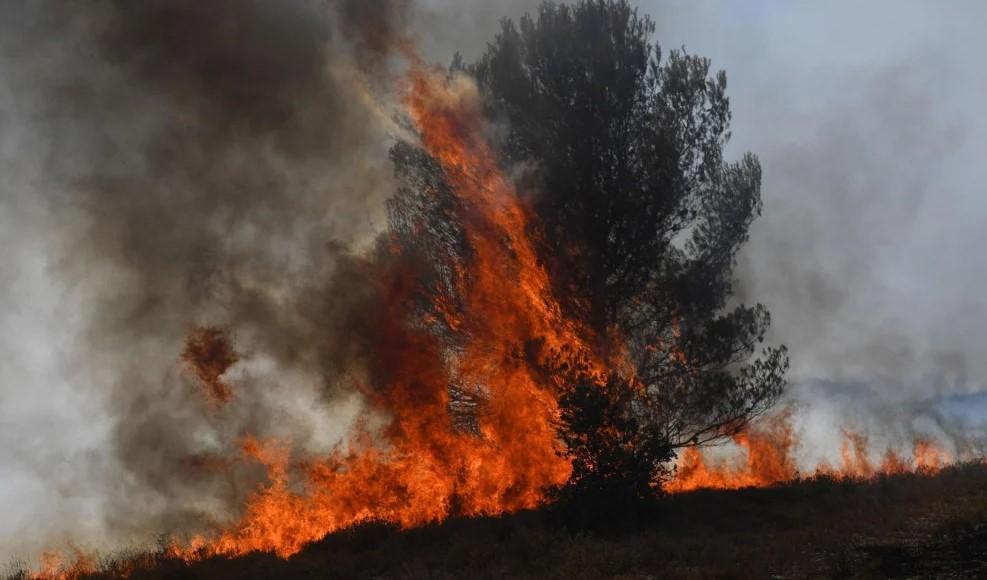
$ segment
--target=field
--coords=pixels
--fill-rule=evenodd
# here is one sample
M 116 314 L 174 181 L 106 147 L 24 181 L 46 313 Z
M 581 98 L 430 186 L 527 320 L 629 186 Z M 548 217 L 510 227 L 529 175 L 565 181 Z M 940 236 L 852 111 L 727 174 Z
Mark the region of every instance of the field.
M 768 488 L 733 491 L 700 491 L 667 497 L 650 511 L 638 513 L 634 521 L 611 522 L 607 528 L 588 531 L 563 524 L 556 510 L 544 510 L 494 518 L 453 519 L 436 525 L 405 531 L 370 523 L 329 536 L 286 561 L 263 553 L 237 558 L 209 558 L 189 564 L 166 555 L 165 551 L 103 559 L 87 578 L 114 578 L 128 572 L 131 578 L 207 579 L 326 578 L 422 579 L 598 579 L 686 578 L 690 579 L 803 578 L 951 578 L 987 577 L 987 466 L 979 463 L 952 466 L 934 474 L 907 474 L 881 477 L 865 482 L 816 478 Z

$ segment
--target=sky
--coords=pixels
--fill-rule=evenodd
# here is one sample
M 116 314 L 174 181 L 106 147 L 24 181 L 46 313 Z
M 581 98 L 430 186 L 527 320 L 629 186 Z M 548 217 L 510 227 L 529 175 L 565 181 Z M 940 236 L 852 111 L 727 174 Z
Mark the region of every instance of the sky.
M 982 291 L 987 265 L 976 257 L 985 237 L 980 225 L 987 214 L 980 161 L 987 152 L 987 120 L 980 110 L 987 82 L 977 71 L 987 8 L 978 3 L 876 2 L 791 2 L 701 3 L 650 10 L 659 15 L 659 40 L 707 56 L 728 73 L 734 121 L 733 151 L 753 150 L 764 163 L 763 217 L 755 223 L 740 271 L 750 299 L 766 302 L 775 317 L 773 336 L 793 348 L 793 377 L 898 382 L 906 389 L 979 390 L 987 377 L 979 348 L 987 342 L 987 305 Z
M 635 4 L 656 21 L 655 39 L 665 50 L 680 49 L 711 59 L 713 68 L 727 71 L 733 121 L 728 157 L 737 158 L 746 150 L 757 154 L 763 165 L 763 215 L 753 226 L 738 269 L 744 300 L 764 302 L 774 314 L 771 338 L 791 347 L 794 379 L 897 382 L 911 397 L 935 390 L 976 391 L 987 385 L 987 359 L 979 354 L 987 340 L 987 301 L 982 290 L 987 277 L 987 262 L 976 259 L 987 236 L 981 225 L 987 215 L 982 164 L 987 152 L 987 117 L 981 110 L 987 91 L 987 77 L 980 74 L 987 6 L 977 2 L 876 1 L 872 2 L 711 1 L 679 2 L 643 0 Z M 529 9 L 531 3 L 512 3 L 506 8 L 516 14 Z M 483 48 L 476 41 L 463 51 L 470 56 Z
M 641 0 L 637 6 L 656 20 L 655 40 L 667 49 L 680 47 L 711 59 L 714 68 L 727 71 L 733 119 L 729 158 L 753 151 L 763 163 L 763 214 L 754 224 L 737 266 L 741 298 L 766 304 L 773 314 L 769 341 L 787 344 L 792 357 L 792 396 L 811 403 L 803 427 L 810 436 L 834 416 L 853 408 L 867 422 L 920 402 L 931 402 L 921 418 L 910 410 L 891 430 L 952 421 L 969 396 L 987 388 L 987 292 L 987 261 L 981 257 L 987 241 L 984 163 L 987 153 L 987 77 L 980 62 L 987 46 L 987 4 L 980 2 L 873 1 L 869 2 L 720 1 L 666 2 Z M 39 521 L 64 522 L 51 528 L 53 536 L 100 524 L 96 515 L 112 495 L 94 488 L 113 461 L 103 451 L 112 427 L 98 372 L 78 360 L 87 351 L 82 283 L 65 273 L 59 230 L 85 226 L 59 218 L 59 201 L 40 193 L 53 186 L 52 170 L 70 172 L 87 157 L 60 158 L 61 146 L 73 133 L 49 133 L 51 119 L 37 113 L 35 86 L 48 83 L 71 62 L 72 44 L 30 53 L 18 52 L 16 42 L 5 46 L 0 61 L 0 266 L 0 494 L 0 546 L 13 545 L 20 531 Z M 464 3 L 457 0 L 423 0 L 411 17 L 427 55 L 445 63 L 457 49 L 470 61 L 494 33 L 498 16 L 516 16 L 536 4 L 528 0 Z M 24 30 L 16 22 L 0 29 L 9 38 Z M 122 105 L 143 106 L 137 98 Z M 146 128 L 127 127 L 138 135 Z
M 981 225 L 987 217 L 982 162 L 987 155 L 987 117 L 980 108 L 987 95 L 987 77 L 981 74 L 987 6 L 973 1 L 940 3 L 916 1 L 818 2 L 763 0 L 749 2 L 640 0 L 634 4 L 656 22 L 655 40 L 664 50 L 679 49 L 710 58 L 714 69 L 726 70 L 733 118 L 728 157 L 739 158 L 746 150 L 757 154 L 763 166 L 763 214 L 754 224 L 737 269 L 742 300 L 767 304 L 774 318 L 768 339 L 791 348 L 793 390 L 861 391 L 882 399 L 909 401 L 980 391 L 987 386 L 987 358 L 980 355 L 987 342 L 986 262 L 977 258 L 987 236 Z M 494 3 L 487 3 L 477 20 L 452 9 L 454 1 L 432 0 L 429 18 L 437 30 L 449 30 L 467 59 L 480 52 L 496 26 L 488 16 Z M 532 10 L 537 2 L 502 2 L 504 12 L 513 16 Z M 427 35 L 424 43 L 439 61 L 448 57 L 449 47 Z
M 763 215 L 753 225 L 738 267 L 742 299 L 767 304 L 774 320 L 767 341 L 789 345 L 792 364 L 788 397 L 799 409 L 796 419 L 802 461 L 829 458 L 844 427 L 868 433 L 875 448 L 924 433 L 956 445 L 983 446 L 987 360 L 981 353 L 987 342 L 987 263 L 978 257 L 987 237 L 982 225 L 987 217 L 982 161 L 987 155 L 987 119 L 979 108 L 987 93 L 987 79 L 979 73 L 987 6 L 974 2 L 759 2 L 643 2 L 640 8 L 656 17 L 658 41 L 668 48 L 681 47 L 711 59 L 714 67 L 727 71 L 733 118 L 732 155 L 752 150 L 763 162 Z

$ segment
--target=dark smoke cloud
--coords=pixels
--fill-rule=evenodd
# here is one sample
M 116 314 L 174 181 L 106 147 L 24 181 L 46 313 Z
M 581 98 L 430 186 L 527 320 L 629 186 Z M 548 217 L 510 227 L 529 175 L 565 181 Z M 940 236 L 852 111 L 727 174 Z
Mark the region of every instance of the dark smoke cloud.
M 332 293 L 338 256 L 367 246 L 380 226 L 384 198 L 391 192 L 386 97 L 371 96 L 371 87 L 389 75 L 389 37 L 403 32 L 406 3 L 155 0 L 123 3 L 108 0 L 81 4 L 54 2 L 3 5 L 3 70 L 9 73 L 2 128 L 23 124 L 32 152 L 10 151 L 4 158 L 17 166 L 26 186 L 3 204 L 5 211 L 29 203 L 37 215 L 30 232 L 47 231 L 25 255 L 35 251 L 50 257 L 45 275 L 71 290 L 73 308 L 65 312 L 75 343 L 58 365 L 99 410 L 90 420 L 102 426 L 110 447 L 64 458 L 62 474 L 50 474 L 51 456 L 24 457 L 22 468 L 49 488 L 64 484 L 66 497 L 97 498 L 80 539 L 106 545 L 151 539 L 155 533 L 193 530 L 211 517 L 228 519 L 258 474 L 249 465 L 210 469 L 218 455 L 230 455 L 244 433 L 290 439 L 303 449 L 325 450 L 337 442 L 358 410 L 359 398 L 346 388 L 345 361 L 327 353 L 339 339 L 346 296 Z M 179 360 L 186 335 L 200 324 L 225 328 L 243 359 L 225 375 L 237 399 L 219 410 L 206 404 L 192 374 Z M 10 545 L 11 553 L 43 549 L 70 527 L 54 521 L 48 534 L 34 521 L 32 537 Z M 4 337 L 13 334 L 17 320 L 5 317 Z M 26 175 L 26 159 L 38 164 L 39 170 Z
M 447 64 L 457 51 L 468 63 L 478 58 L 500 30 L 500 21 L 505 18 L 512 18 L 516 23 L 522 15 L 535 13 L 542 0 L 499 0 L 495 2 L 448 0 L 419 0 L 415 10 L 411 15 L 414 30 L 418 32 L 417 38 L 420 48 L 433 60 Z
M 372 332 L 359 314 L 375 293 L 360 255 L 370 250 L 385 220 L 384 200 L 394 188 L 387 149 L 401 128 L 394 120 L 394 88 L 402 64 L 396 50 L 410 39 L 426 40 L 427 56 L 447 63 L 454 51 L 443 39 L 450 23 L 482 22 L 491 35 L 497 22 L 490 10 L 462 3 L 412 5 L 411 0 L 216 0 L 93 1 L 85 4 L 49 1 L 0 4 L 0 165 L 6 172 L 0 190 L 0 241 L 12 246 L 7 268 L 0 269 L 0 296 L 16 306 L 0 316 L 0 389 L 9 403 L 0 410 L 1 466 L 13 474 L 0 484 L 0 505 L 12 507 L 0 531 L 0 559 L 80 542 L 84 548 L 110 548 L 150 542 L 160 533 L 197 531 L 212 521 L 229 521 L 262 474 L 247 462 L 230 462 L 244 434 L 290 440 L 299 452 L 328 450 L 343 438 L 362 408 L 353 384 L 378 371 L 360 349 Z M 222 373 L 186 362 L 188 335 L 218 337 L 203 328 L 221 329 L 236 354 L 219 349 Z M 196 381 L 205 375 L 229 403 L 216 405 Z
M 339 75 L 350 63 L 337 56 L 343 49 L 332 44 L 332 17 L 321 3 L 156 1 L 109 4 L 93 35 L 98 54 L 118 70 L 122 82 L 151 104 L 137 114 L 159 116 L 138 141 L 125 143 L 141 153 L 139 166 L 119 173 L 112 158 L 95 160 L 72 196 L 85 228 L 67 236 L 64 274 L 92 291 L 93 310 L 87 337 L 108 367 L 116 370 L 113 402 L 117 456 L 134 484 L 119 504 L 147 512 L 146 505 L 158 505 L 163 521 L 149 522 L 133 513 L 114 514 L 114 530 L 130 525 L 173 529 L 198 520 L 202 498 L 225 497 L 235 506 L 248 486 L 226 490 L 228 482 L 186 462 L 189 457 L 226 452 L 247 429 L 260 437 L 281 436 L 304 442 L 313 437 L 304 421 L 287 429 L 283 417 L 302 404 L 333 408 L 329 395 L 337 370 L 325 368 L 322 353 L 336 327 L 317 296 L 333 273 L 332 241 L 355 242 L 355 236 L 372 229 L 365 217 L 385 180 L 386 166 L 361 167 L 382 157 L 373 151 L 385 137 L 375 130 L 373 114 Z M 222 417 L 211 416 L 188 387 L 188 380 L 172 363 L 191 324 L 224 325 L 256 364 L 269 360 L 268 368 L 243 368 L 237 392 L 241 401 Z M 92 268 L 110 268 L 105 277 L 93 279 Z M 344 24 L 378 27 L 378 19 Z M 383 32 L 374 28 L 365 37 L 377 39 Z M 134 135 L 111 133 L 110 138 L 134 139 Z M 114 117 L 116 126 L 127 127 L 132 123 Z
M 385 59 L 394 48 L 395 43 L 406 39 L 409 31 L 407 26 L 411 11 L 410 0 L 377 0 L 370 2 L 358 0 L 337 0 L 337 10 L 342 22 L 342 29 L 354 42 L 358 59 L 365 64 L 378 65 Z

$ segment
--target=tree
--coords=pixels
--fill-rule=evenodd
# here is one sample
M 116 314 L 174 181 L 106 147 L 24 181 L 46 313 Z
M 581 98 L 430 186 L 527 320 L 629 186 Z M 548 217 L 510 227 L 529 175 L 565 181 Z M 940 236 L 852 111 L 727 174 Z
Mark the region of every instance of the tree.
M 562 379 L 560 437 L 574 465 L 570 491 L 641 497 L 653 494 L 677 448 L 708 443 L 733 434 L 772 405 L 781 392 L 788 363 L 785 347 L 765 348 L 755 357 L 771 319 L 764 306 L 733 305 L 735 257 L 761 207 L 759 162 L 749 153 L 733 164 L 722 159 L 731 121 L 724 72 L 711 75 L 709 60 L 672 50 L 666 57 L 649 41 L 655 25 L 622 0 L 581 0 L 572 6 L 544 2 L 533 17 L 503 21 L 500 33 L 475 65 L 453 65 L 476 79 L 489 114 L 505 128 L 498 150 L 505 166 L 519 172 L 518 189 L 539 220 L 539 256 L 548 269 L 554 293 L 562 305 L 592 329 L 595 349 L 610 358 L 623 357 L 633 372 L 612 372 L 602 383 L 579 364 L 545 369 Z M 456 226 L 437 223 L 452 217 L 437 166 L 412 146 L 400 143 L 392 153 L 403 186 L 392 204 L 392 228 L 437 260 L 433 278 L 439 286 L 450 267 L 441 265 L 468 251 Z M 432 231 L 432 243 L 420 235 Z

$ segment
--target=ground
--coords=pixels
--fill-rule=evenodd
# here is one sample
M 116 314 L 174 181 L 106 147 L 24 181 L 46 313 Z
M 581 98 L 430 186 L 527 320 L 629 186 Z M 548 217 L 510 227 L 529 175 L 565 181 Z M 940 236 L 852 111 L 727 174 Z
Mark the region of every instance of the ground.
M 978 463 L 951 467 L 935 474 L 911 474 L 883 477 L 867 482 L 814 479 L 769 488 L 732 491 L 701 491 L 668 497 L 634 523 L 589 531 L 562 524 L 557 514 L 547 509 L 496 518 L 463 518 L 405 532 L 382 524 L 368 524 L 326 537 L 286 561 L 264 553 L 237 558 L 211 558 L 188 565 L 159 553 L 105 561 L 102 572 L 90 578 L 118 577 L 121 569 L 132 568 L 132 579 L 292 579 L 361 578 L 386 579 L 613 579 L 684 578 L 689 579 L 836 578 L 987 578 L 987 466 Z

